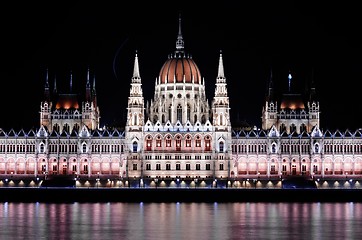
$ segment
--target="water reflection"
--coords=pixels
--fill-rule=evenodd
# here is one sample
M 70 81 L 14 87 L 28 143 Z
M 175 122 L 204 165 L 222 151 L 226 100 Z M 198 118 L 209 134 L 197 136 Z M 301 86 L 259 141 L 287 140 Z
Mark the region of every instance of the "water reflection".
M 83 203 L 61 204 L 31 203 L 1 203 L 0 214 L 0 239 L 120 239 L 183 239 L 187 240 L 196 239 L 315 239 L 358 239 L 362 234 L 362 213 L 362 203 L 356 203 Z

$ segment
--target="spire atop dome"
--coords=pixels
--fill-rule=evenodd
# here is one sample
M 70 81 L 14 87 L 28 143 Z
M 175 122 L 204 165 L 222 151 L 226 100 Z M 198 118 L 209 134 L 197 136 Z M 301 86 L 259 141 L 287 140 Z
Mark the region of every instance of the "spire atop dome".
M 179 15 L 179 27 L 177 39 L 176 44 L 176 52 L 183 52 L 184 50 L 184 44 L 181 28 L 181 12 Z

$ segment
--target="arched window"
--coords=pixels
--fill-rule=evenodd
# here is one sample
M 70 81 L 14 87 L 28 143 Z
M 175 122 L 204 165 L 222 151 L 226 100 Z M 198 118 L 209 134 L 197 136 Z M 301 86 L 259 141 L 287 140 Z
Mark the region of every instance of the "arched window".
M 205 139 L 205 151 L 210 151 L 211 149 L 211 140 L 209 136 L 206 136 Z
M 134 125 L 138 125 L 137 116 L 137 114 L 134 114 Z
M 306 130 L 306 125 L 305 124 L 301 124 L 300 129 L 300 133 L 307 131 Z
M 133 152 L 137 152 L 138 146 L 138 144 L 135 140 L 133 143 Z
M 168 117 L 169 121 L 173 122 L 172 121 L 172 105 L 170 105 L 168 111 Z
M 219 144 L 219 152 L 224 152 L 224 143 L 222 140 Z
M 201 122 L 203 124 L 207 123 L 206 122 L 206 118 L 205 115 L 202 115 Z
M 290 133 L 292 133 L 292 132 L 296 131 L 296 127 L 295 124 L 291 124 L 290 127 Z
M 178 136 L 176 138 L 176 151 L 181 151 L 181 138 L 182 137 Z
M 190 120 L 191 112 L 191 108 L 189 104 L 187 104 L 187 120 L 191 121 Z
M 182 124 L 182 106 L 179 104 L 177 107 L 177 120 L 181 122 Z
M 151 136 L 148 136 L 146 142 L 146 149 L 147 151 L 151 151 L 152 149 L 152 140 Z
M 197 115 L 195 113 L 194 118 L 194 123 L 198 122 L 197 121 Z
M 274 142 L 272 145 L 272 153 L 276 153 L 276 144 Z
M 162 124 L 166 123 L 165 122 L 165 115 L 163 113 L 162 118 Z
M 87 145 L 84 143 L 82 146 L 82 152 L 85 153 L 87 152 Z
M 68 124 L 64 124 L 63 129 L 63 131 L 65 131 L 69 133 L 69 125 Z

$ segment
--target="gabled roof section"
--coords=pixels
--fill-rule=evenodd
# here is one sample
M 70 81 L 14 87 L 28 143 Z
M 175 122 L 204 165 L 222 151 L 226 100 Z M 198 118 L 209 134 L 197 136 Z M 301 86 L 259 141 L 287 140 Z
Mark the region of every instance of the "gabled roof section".
M 285 131 L 283 131 L 280 136 L 284 138 L 291 136 Z
M 333 137 L 338 138 L 343 138 L 343 134 L 337 129 L 333 135 Z
M 38 136 L 36 137 L 48 137 L 48 133 L 45 127 L 42 125 L 36 135 Z
M 359 129 L 355 131 L 354 136 L 356 138 L 362 138 L 362 136 L 361 129 Z
M 98 130 L 94 130 L 92 134 L 93 137 L 100 137 L 100 134 Z
M 29 130 L 28 135 L 27 133 L 28 137 L 34 137 L 36 135 L 34 131 L 35 130 L 30 129 L 32 130 Z
M 259 133 L 259 136 L 260 138 L 267 137 L 267 133 L 263 130 L 262 129 Z
M 328 130 L 326 130 L 324 134 L 324 137 L 331 137 L 334 135 Z
M 18 133 L 17 135 L 20 137 L 25 137 L 26 135 L 26 134 L 22 128 Z
M 86 125 L 83 125 L 83 126 L 80 132 L 79 131 L 79 136 L 82 137 L 89 137 L 90 135 L 90 133 Z
M 316 137 L 322 137 L 323 135 L 321 131 L 317 125 L 313 127 L 312 131 L 311 136 L 315 138 Z
M 251 130 L 248 134 L 249 137 L 258 137 L 257 133 L 253 130 Z
M 59 135 L 59 133 L 57 131 L 53 130 L 50 135 L 52 137 L 58 137 Z
M 0 137 L 6 137 L 7 135 L 4 130 L 3 132 L 3 129 L 0 129 Z
M 300 135 L 301 138 L 308 138 L 311 136 L 305 131 L 303 131 Z
M 297 138 L 301 137 L 300 136 L 296 131 L 293 131 L 290 135 L 290 137 Z
M 8 137 L 16 137 L 17 135 L 14 130 L 15 129 L 11 129 L 8 133 Z
M 64 130 L 63 132 L 62 130 L 62 134 L 61 132 L 60 137 L 68 137 L 69 136 L 68 132 Z
M 279 137 L 280 135 L 279 131 L 276 129 L 275 125 L 273 125 L 270 129 L 268 135 L 270 137 Z
M 344 134 L 344 137 L 353 137 L 353 134 L 347 129 Z

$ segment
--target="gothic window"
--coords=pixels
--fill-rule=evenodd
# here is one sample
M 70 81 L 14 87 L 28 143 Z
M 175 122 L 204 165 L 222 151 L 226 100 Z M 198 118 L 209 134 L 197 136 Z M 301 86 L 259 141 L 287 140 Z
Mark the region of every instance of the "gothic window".
M 172 105 L 170 105 L 168 111 L 168 118 L 171 122 L 172 120 Z
M 162 122 L 164 125 L 165 121 L 165 116 L 166 115 L 162 114 Z
M 205 151 L 210 151 L 211 149 L 211 140 L 209 136 L 206 136 L 205 139 Z
M 182 106 L 179 104 L 177 107 L 177 120 L 181 122 L 182 124 Z
M 210 163 L 206 163 L 206 170 L 210 170 L 211 168 L 211 164 Z
M 170 163 L 166 163 L 166 170 L 171 170 L 171 164 Z
M 198 122 L 197 121 L 197 115 L 195 113 L 194 118 L 194 123 Z
M 222 140 L 219 144 L 219 152 L 224 152 L 224 143 Z
M 319 144 L 315 144 L 315 153 L 319 153 Z
M 305 124 L 301 124 L 300 129 L 300 131 L 301 133 L 306 131 L 306 125 Z
M 272 145 L 272 153 L 276 153 L 276 144 L 274 142 Z
M 54 131 L 59 132 L 60 128 L 61 127 L 57 124 L 56 123 L 53 127 L 53 129 Z
M 197 147 L 201 147 L 201 140 L 199 136 L 196 137 L 195 146 Z
M 190 163 L 186 163 L 186 170 L 191 170 L 191 166 Z
M 186 138 L 186 147 L 191 147 L 191 138 L 192 137 L 188 136 Z
M 181 137 L 179 136 L 177 136 L 176 141 L 176 151 L 181 151 Z
M 219 170 L 222 170 L 220 171 L 224 170 L 224 165 L 225 164 L 221 163 L 219 165 Z
M 187 120 L 191 121 L 190 120 L 191 114 L 191 108 L 189 104 L 187 106 Z
M 87 152 L 87 145 L 84 143 L 82 146 L 82 152 L 85 153 Z
M 79 132 L 80 126 L 77 124 L 75 124 L 73 128 L 73 130 Z
M 160 163 L 156 163 L 156 170 L 161 170 L 161 164 Z
M 150 163 L 146 163 L 146 170 L 151 170 L 151 164 Z
M 291 134 L 292 132 L 296 131 L 296 127 L 295 124 L 291 124 L 290 126 L 290 130 Z
M 166 143 L 166 147 L 171 147 L 171 137 L 169 136 L 167 136 Z
M 286 127 L 284 123 L 282 125 L 281 123 L 280 130 L 281 133 L 285 131 L 286 129 Z
M 137 152 L 138 146 L 138 144 L 135 140 L 133 143 L 133 152 Z
M 202 115 L 201 122 L 203 124 L 207 123 L 206 122 L 206 118 L 205 115 Z
M 318 172 L 318 165 L 313 165 L 313 173 L 317 174 Z
M 40 153 L 44 153 L 45 150 L 44 143 L 40 143 L 40 144 L 39 148 L 40 146 L 39 151 Z
M 181 164 L 180 163 L 176 163 L 176 170 L 181 170 Z
M 158 136 L 156 140 L 156 147 L 161 147 L 161 145 L 162 141 L 160 136 Z
M 137 114 L 134 114 L 134 125 L 138 125 L 137 116 Z
M 63 131 L 65 131 L 69 133 L 69 128 L 70 128 L 68 124 L 64 124 L 63 129 Z
M 201 170 L 201 168 L 200 163 L 196 163 L 196 170 Z
M 83 168 L 84 175 L 85 174 L 89 173 L 88 172 L 88 165 L 84 165 Z

